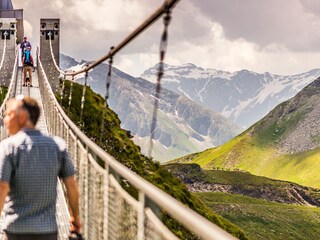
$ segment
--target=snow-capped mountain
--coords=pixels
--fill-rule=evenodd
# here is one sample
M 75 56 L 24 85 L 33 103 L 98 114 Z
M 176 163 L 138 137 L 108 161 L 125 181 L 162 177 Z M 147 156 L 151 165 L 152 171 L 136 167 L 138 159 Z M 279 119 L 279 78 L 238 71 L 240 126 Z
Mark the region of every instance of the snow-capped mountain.
M 211 69 L 204 69 L 193 64 L 186 64 L 181 66 L 175 66 L 165 65 L 165 73 L 161 83 L 163 87 L 177 93 L 185 96 L 203 106 L 218 112 L 243 127 L 248 127 L 259 120 L 277 105 L 282 102 L 292 97 L 304 87 L 320 76 L 320 69 L 315 69 L 305 73 L 288 76 L 284 76 L 267 73 L 261 74 L 245 70 L 238 71 L 233 73 Z M 155 83 L 158 65 L 143 72 L 141 77 Z
M 185 97 L 166 89 L 162 89 L 159 105 L 157 128 L 156 127 L 153 156 L 155 160 L 165 161 L 180 157 L 194 152 L 198 152 L 214 146 L 220 145 L 235 136 L 243 130 L 222 115 L 204 107 Z M 148 153 L 149 146 L 150 130 L 156 88 L 154 84 L 141 78 L 135 78 L 113 67 L 112 74 L 112 79 L 108 104 L 118 115 L 121 121 L 121 126 L 125 129 L 130 131 L 134 138 L 135 143 L 141 147 L 143 153 Z M 108 65 L 102 63 L 89 73 L 88 84 L 95 92 L 104 96 L 106 89 L 105 84 Z M 74 70 L 80 69 L 86 62 L 77 63 L 73 58 L 61 55 L 61 67 L 64 69 L 70 68 Z M 76 81 L 83 82 L 83 78 L 80 78 Z

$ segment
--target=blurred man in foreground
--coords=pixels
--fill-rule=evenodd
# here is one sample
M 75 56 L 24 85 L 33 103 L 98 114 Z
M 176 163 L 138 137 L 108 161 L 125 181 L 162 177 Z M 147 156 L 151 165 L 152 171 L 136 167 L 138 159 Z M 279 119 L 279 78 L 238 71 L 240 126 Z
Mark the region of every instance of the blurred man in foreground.
M 57 137 L 49 137 L 42 134 L 39 130 L 34 129 L 40 115 L 40 110 L 38 104 L 34 98 L 19 96 L 8 101 L 5 116 L 3 120 L 5 124 L 10 137 L 4 140 L 0 144 L 0 211 L 4 208 L 5 217 L 2 226 L 5 233 L 5 239 L 12 240 L 57 240 L 56 204 L 57 198 L 57 177 L 63 180 L 65 186 L 67 191 L 67 196 L 71 211 L 72 217 L 71 219 L 72 229 L 79 232 L 81 226 L 79 215 L 78 192 L 76 182 L 74 177 L 75 171 L 71 161 L 68 156 L 65 142 L 61 139 Z

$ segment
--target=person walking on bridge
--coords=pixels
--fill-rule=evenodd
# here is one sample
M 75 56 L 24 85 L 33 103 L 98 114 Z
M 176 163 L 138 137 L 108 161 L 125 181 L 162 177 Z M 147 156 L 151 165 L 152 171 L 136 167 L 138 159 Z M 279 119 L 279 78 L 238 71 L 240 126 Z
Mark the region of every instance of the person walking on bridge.
M 27 86 L 27 80 L 29 85 L 31 88 L 32 86 L 32 73 L 34 68 L 34 64 L 33 59 L 31 53 L 31 49 L 27 47 L 24 50 L 22 61 L 23 77 L 23 86 Z M 27 76 L 28 74 L 28 78 Z
M 31 50 L 32 47 L 30 42 L 28 41 L 26 35 L 25 37 L 24 35 L 23 40 L 20 44 L 21 53 L 21 57 L 23 57 L 23 55 L 25 48 L 29 48 Z
M 61 178 L 66 188 L 67 196 L 71 211 L 71 227 L 74 231 L 79 232 L 81 225 L 79 217 L 78 191 L 74 175 L 75 173 L 74 167 L 68 156 L 65 142 L 61 138 L 45 136 L 38 130 L 35 127 L 40 114 L 39 106 L 35 99 L 28 97 L 18 96 L 7 102 L 5 116 L 3 120 L 10 137 L 0 142 L 0 212 L 4 207 L 4 220 L 2 224 L 6 240 L 57 240 L 56 204 L 57 198 L 57 177 Z

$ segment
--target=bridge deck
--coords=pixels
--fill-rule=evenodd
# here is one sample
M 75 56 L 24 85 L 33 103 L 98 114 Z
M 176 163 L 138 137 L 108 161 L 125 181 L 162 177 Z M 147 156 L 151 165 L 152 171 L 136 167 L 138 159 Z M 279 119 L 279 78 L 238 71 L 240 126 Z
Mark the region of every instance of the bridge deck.
M 21 94 L 25 96 L 30 96 L 36 99 L 40 106 L 41 110 L 41 114 L 39 120 L 36 127 L 40 130 L 43 134 L 48 135 L 48 133 L 45 116 L 44 114 L 41 95 L 38 82 L 38 76 L 36 70 L 33 74 L 33 87 L 22 87 L 22 72 L 20 68 L 18 71 L 18 78 L 16 92 L 16 96 Z M 69 225 L 69 217 L 68 208 L 64 197 L 63 190 L 61 183 L 59 182 L 57 190 L 58 192 L 57 209 L 57 213 L 56 217 L 58 225 L 59 233 L 59 240 L 64 240 L 68 239 Z M 0 234 L 0 240 L 4 237 Z

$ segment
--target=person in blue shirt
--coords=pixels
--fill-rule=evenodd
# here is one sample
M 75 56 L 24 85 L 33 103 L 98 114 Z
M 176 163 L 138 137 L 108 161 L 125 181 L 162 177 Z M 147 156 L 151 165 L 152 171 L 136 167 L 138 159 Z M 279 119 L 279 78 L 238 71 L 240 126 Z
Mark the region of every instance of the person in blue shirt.
M 74 176 L 75 172 L 74 166 L 68 156 L 66 144 L 63 139 L 56 137 L 51 137 L 44 135 L 38 130 L 35 127 L 40 114 L 40 109 L 38 104 L 34 98 L 19 96 L 8 101 L 6 105 L 6 111 L 3 121 L 10 137 L 0 142 L 0 213 L 4 209 L 4 218 L 2 224 L 2 228 L 5 233 L 4 240 L 58 240 L 56 216 L 57 188 L 57 178 L 59 177 L 64 183 L 71 212 L 71 230 L 79 233 L 81 226 L 79 215 L 79 196 L 76 181 Z
M 25 37 L 24 35 L 23 40 L 20 44 L 21 54 L 22 57 L 23 55 L 24 51 L 27 47 L 28 48 L 31 50 L 32 48 L 31 43 L 28 41 L 26 35 Z

